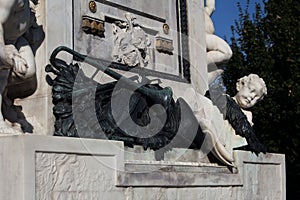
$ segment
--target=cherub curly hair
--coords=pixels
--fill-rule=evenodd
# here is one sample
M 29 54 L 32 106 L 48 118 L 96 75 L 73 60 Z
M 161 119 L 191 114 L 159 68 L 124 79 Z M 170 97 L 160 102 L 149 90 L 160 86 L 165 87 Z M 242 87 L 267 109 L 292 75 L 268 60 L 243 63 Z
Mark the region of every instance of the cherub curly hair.
M 262 95 L 260 99 L 260 100 L 264 99 L 262 98 L 267 95 L 267 88 L 265 83 L 263 79 L 261 78 L 256 74 L 250 74 L 247 76 L 245 76 L 239 79 L 238 78 L 237 84 L 243 84 L 248 83 L 253 81 L 261 86 L 261 89 Z

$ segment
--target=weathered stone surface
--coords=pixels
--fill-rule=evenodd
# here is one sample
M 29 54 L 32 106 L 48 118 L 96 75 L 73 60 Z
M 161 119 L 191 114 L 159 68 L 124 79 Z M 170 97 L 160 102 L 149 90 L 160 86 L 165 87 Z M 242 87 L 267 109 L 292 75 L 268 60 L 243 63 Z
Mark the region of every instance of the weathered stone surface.
M 91 199 L 91 197 L 98 197 L 93 199 L 98 199 L 99 195 L 102 196 L 107 193 L 106 197 L 118 197 L 118 189 L 111 190 L 115 183 L 114 174 L 116 170 L 123 170 L 124 166 L 118 165 L 124 162 L 123 149 L 123 144 L 119 142 L 103 140 L 76 139 L 46 136 L 19 135 L 21 136 L 13 136 L 1 137 L 0 144 L 0 176 L 2 177 L 0 183 L 0 199 L 16 199 L 21 200 L 26 199 L 30 200 L 37 199 Z
M 63 154 L 47 153 L 37 152 L 35 158 L 36 156 L 36 199 L 45 200 L 53 198 L 57 200 L 74 199 L 88 200 L 91 199 L 101 199 L 104 195 L 105 199 L 111 198 L 114 199 L 118 199 L 122 197 L 122 195 L 119 190 L 114 189 L 114 182 L 115 182 L 111 168 L 114 168 L 115 157 L 92 156 L 71 154 Z
M 285 199 L 285 164 L 284 155 L 277 154 L 255 155 L 249 152 L 239 151 L 234 152 L 238 168 L 233 174 L 227 168 L 213 165 L 189 162 L 153 161 L 124 161 L 125 148 L 121 142 L 102 140 L 81 139 L 41 136 L 19 135 L 21 136 L 9 136 L 1 137 L 0 144 L 0 199 L 36 200 L 67 199 L 148 199 L 152 200 L 163 199 L 196 199 L 271 199 Z M 140 172 L 126 171 L 126 163 L 134 167 L 142 164 L 148 170 L 154 165 L 159 166 L 159 170 Z

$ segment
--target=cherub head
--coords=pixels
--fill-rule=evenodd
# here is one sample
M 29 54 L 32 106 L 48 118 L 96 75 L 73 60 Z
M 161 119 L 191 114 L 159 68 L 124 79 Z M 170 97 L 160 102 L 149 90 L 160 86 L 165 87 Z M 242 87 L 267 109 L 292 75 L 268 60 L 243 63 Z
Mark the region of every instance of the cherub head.
M 235 96 L 235 98 L 240 107 L 244 108 L 245 109 L 249 108 L 255 105 L 258 101 L 262 100 L 265 95 L 267 95 L 267 88 L 265 83 L 264 80 L 257 75 L 255 74 L 250 74 L 239 79 L 236 84 L 237 93 Z

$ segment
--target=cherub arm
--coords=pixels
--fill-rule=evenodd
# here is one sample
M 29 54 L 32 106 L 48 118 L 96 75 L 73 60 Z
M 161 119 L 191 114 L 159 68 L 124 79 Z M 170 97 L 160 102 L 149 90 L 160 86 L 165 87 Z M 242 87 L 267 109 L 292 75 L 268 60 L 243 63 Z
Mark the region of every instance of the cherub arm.
M 16 0 L 5 1 L 1 0 L 0 3 L 0 60 L 2 64 L 1 63 L 0 69 L 3 68 L 9 68 L 7 69 L 13 68 L 14 71 L 18 74 L 26 74 L 27 70 L 27 62 L 23 59 L 14 45 L 7 45 L 5 44 L 4 31 L 4 23 L 8 20 L 10 16 L 12 11 L 14 11 L 14 7 L 16 3 Z

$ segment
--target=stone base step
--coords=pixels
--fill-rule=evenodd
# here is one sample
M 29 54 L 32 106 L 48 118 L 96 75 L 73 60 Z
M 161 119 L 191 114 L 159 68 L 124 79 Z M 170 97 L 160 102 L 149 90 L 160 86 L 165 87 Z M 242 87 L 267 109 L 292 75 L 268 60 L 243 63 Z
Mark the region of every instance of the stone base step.
M 197 173 L 232 173 L 228 168 L 224 166 L 220 166 L 216 164 L 205 163 L 195 162 L 185 162 L 163 161 L 154 161 L 130 160 L 126 160 L 125 163 L 125 171 L 127 172 L 142 173 L 158 171 L 163 172 L 176 172 Z
M 164 161 L 188 162 L 203 163 L 207 163 L 209 164 L 210 162 L 207 157 L 208 156 L 204 154 L 199 150 L 187 149 L 179 148 L 175 148 L 171 150 L 164 153 L 163 158 Z M 133 148 L 127 147 L 125 147 L 125 160 L 131 160 L 152 161 L 157 161 L 156 157 L 157 157 L 156 153 L 158 153 L 148 149 L 144 150 L 142 146 L 135 145 Z

